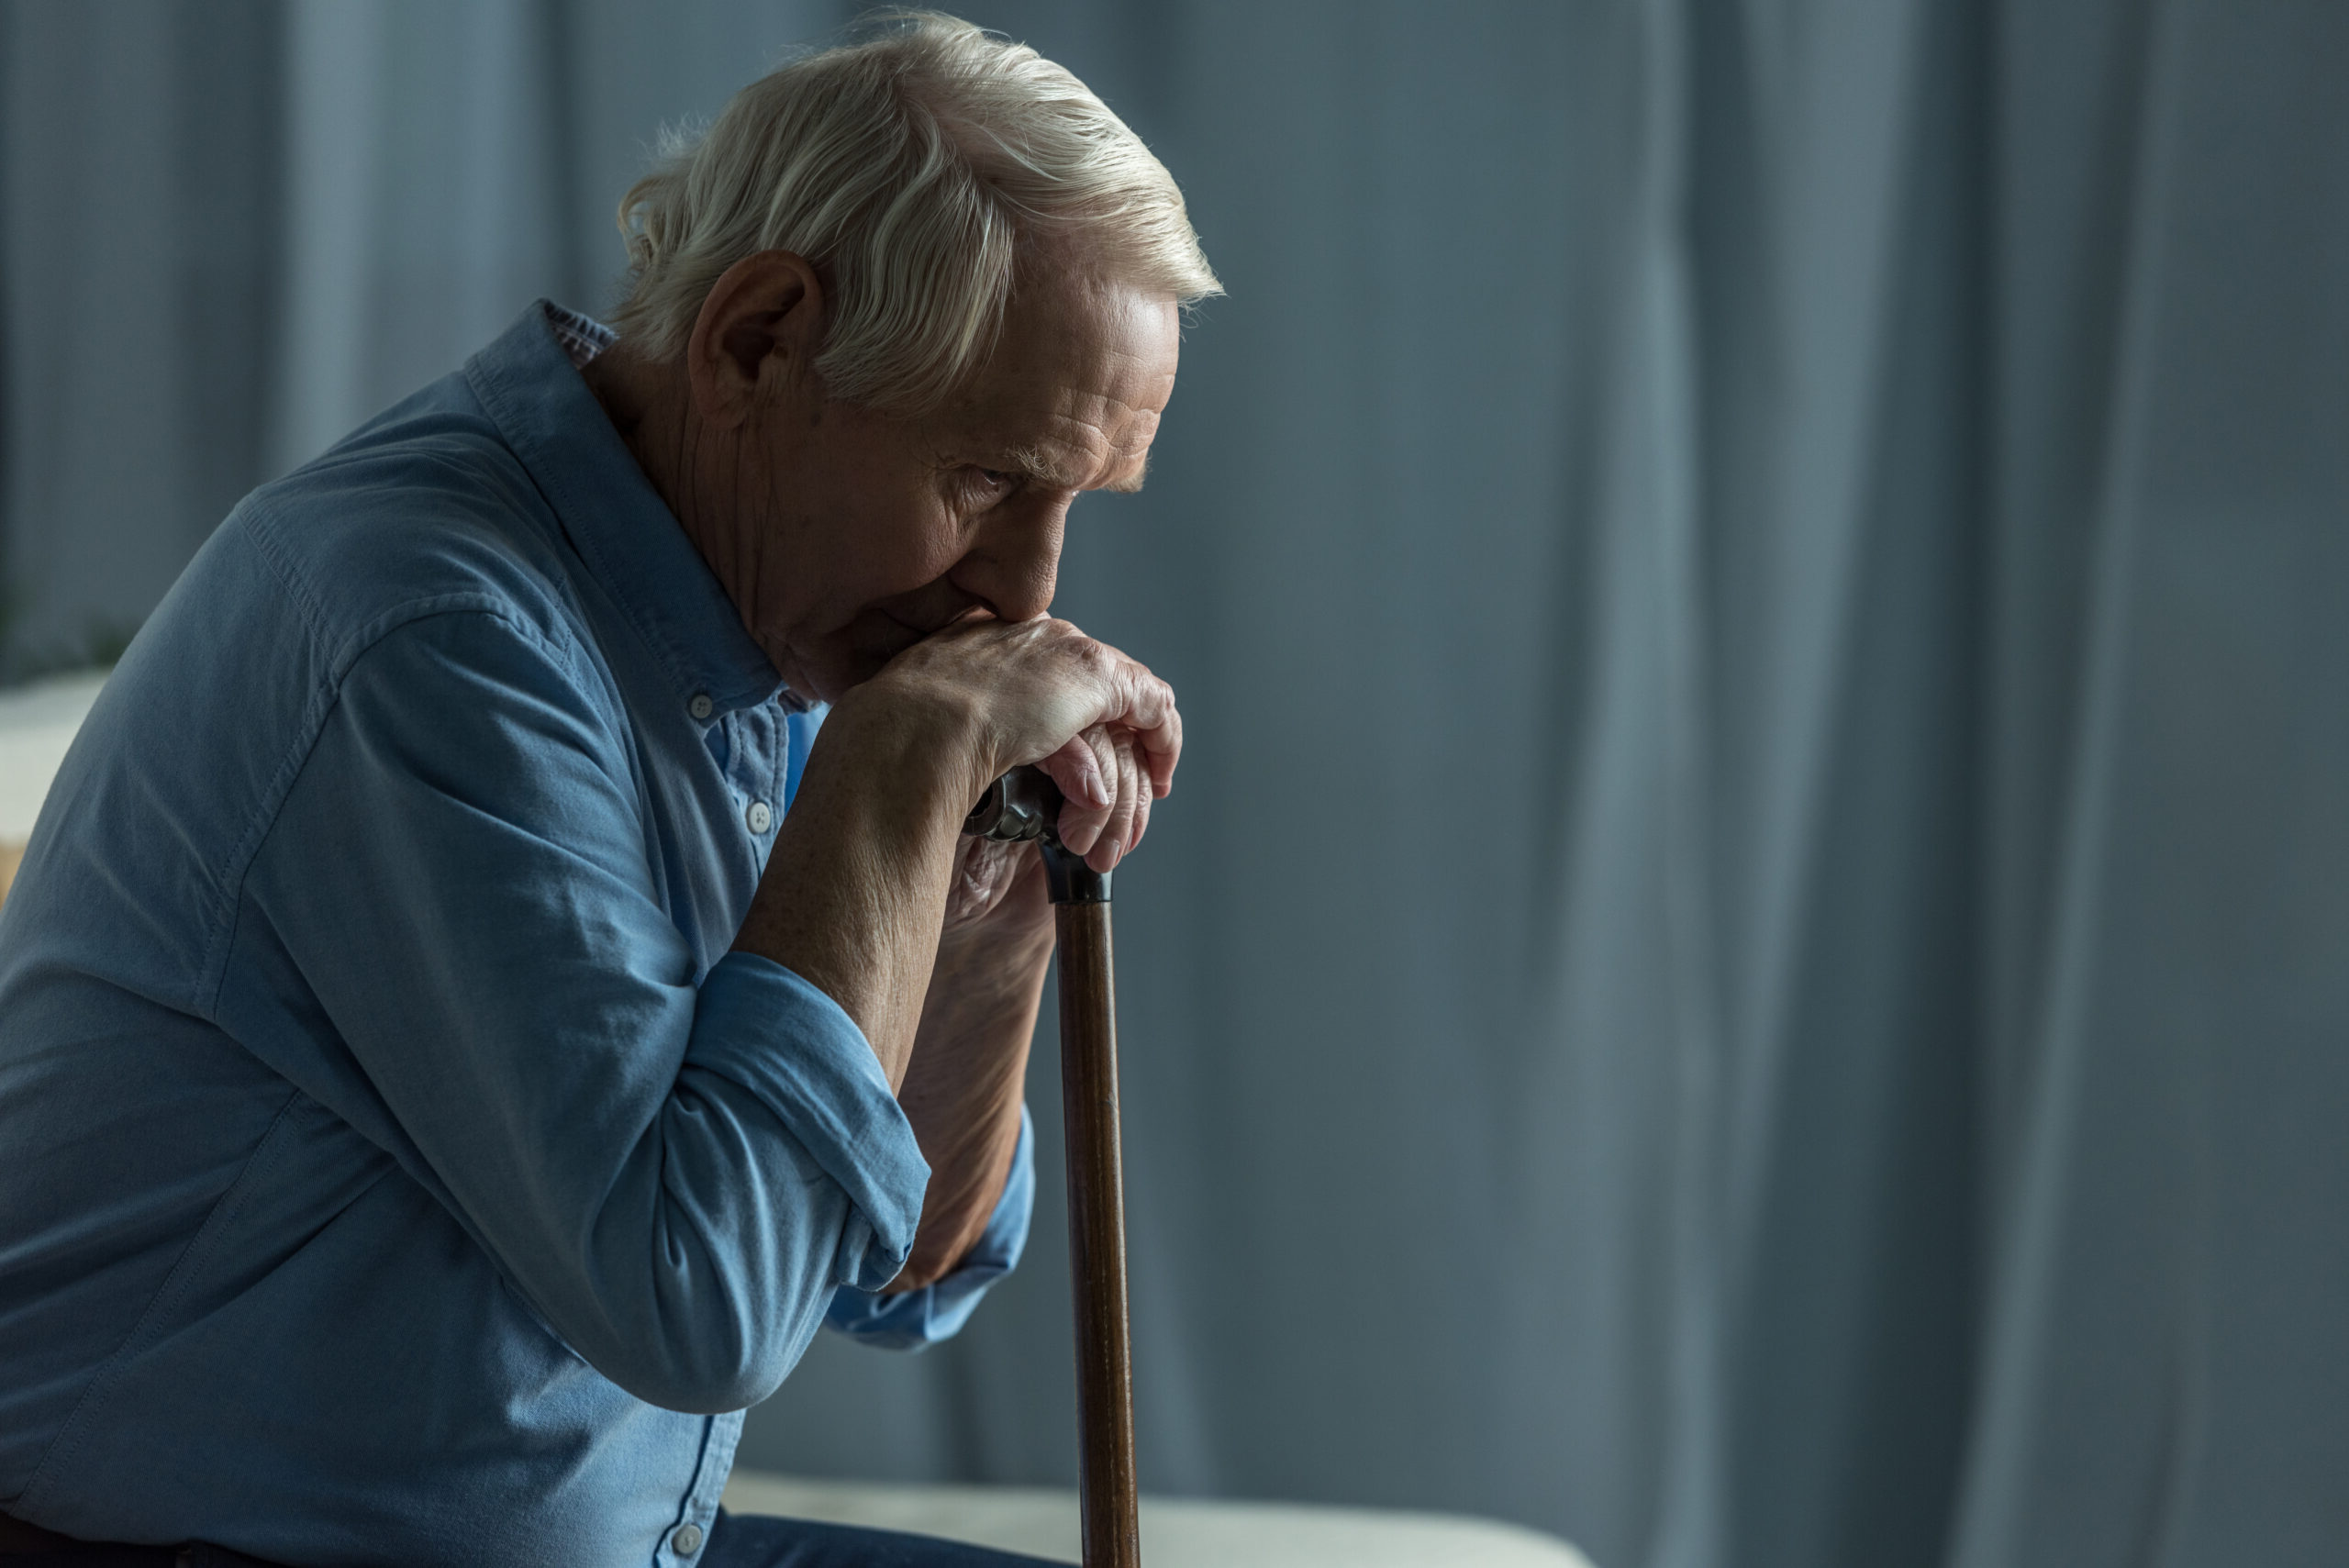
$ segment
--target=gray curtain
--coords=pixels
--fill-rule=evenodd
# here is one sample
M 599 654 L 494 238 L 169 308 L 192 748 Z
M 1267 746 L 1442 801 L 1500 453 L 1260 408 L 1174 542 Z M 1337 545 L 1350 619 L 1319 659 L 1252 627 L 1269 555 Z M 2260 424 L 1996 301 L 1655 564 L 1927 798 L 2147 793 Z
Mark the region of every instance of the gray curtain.
M 1193 746 L 1118 912 L 1142 1472 L 1153 1489 L 1473 1510 L 1563 1530 L 1611 1567 L 2330 1563 L 2349 1541 L 2349 10 L 2310 0 L 1536 0 L 1468 5 L 1004 0 L 975 12 L 1084 74 L 1167 157 L 1232 295 L 1200 313 L 1148 492 L 1081 506 L 1066 560 L 1064 612 L 1152 662 L 1183 692 Z M 601 306 L 619 258 L 607 217 L 659 121 L 696 114 L 840 14 L 828 5 L 627 6 L 614 0 L 217 6 L 2 3 L 8 657 L 24 671 L 127 632 L 237 493 L 462 357 L 538 292 Z M 1030 1259 L 956 1345 L 908 1360 L 825 1342 L 751 1425 L 745 1462 L 869 1476 L 1064 1482 L 1074 1459 L 1063 1211 L 1048 1179 Z M 1049 1026 L 1032 1097 L 1049 1168 L 1059 1153 Z

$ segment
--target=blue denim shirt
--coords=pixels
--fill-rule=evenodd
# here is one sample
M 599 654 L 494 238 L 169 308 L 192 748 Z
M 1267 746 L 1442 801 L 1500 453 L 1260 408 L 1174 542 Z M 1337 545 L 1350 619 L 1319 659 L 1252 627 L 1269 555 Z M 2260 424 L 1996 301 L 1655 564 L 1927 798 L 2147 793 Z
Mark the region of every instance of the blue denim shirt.
M 0 1498 L 19 1518 L 95 1539 L 212 1541 L 286 1563 L 669 1565 L 713 1517 L 746 1407 L 778 1386 L 820 1322 L 891 1345 L 949 1335 L 1023 1243 L 1033 1185 L 1029 1132 L 993 1222 L 960 1271 L 925 1291 L 879 1297 L 911 1247 L 929 1170 L 867 1042 L 830 998 L 776 963 L 730 951 L 819 717 L 795 702 L 615 433 L 539 306 L 466 366 L 236 508 L 132 644 L 64 762 L 0 921 Z

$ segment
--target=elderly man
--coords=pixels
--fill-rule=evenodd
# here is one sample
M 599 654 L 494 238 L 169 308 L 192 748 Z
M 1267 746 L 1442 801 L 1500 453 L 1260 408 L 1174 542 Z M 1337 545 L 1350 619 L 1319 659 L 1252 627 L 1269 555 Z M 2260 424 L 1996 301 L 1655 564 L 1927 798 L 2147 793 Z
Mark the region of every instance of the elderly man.
M 238 506 L 136 640 L 65 764 L 0 926 L 0 1490 L 14 1554 L 143 1562 L 262 1560 L 284 1564 L 789 1564 L 998 1561 L 964 1548 L 719 1514 L 742 1409 L 775 1390 L 819 1325 L 895 1347 L 950 1335 L 1020 1251 L 1032 1187 L 1022 1072 L 1052 936 L 1035 854 L 960 840 L 963 816 L 996 773 L 1040 761 L 1069 797 L 1063 839 L 1104 871 L 1137 843 L 1181 747 L 1173 695 L 1142 666 L 1048 616 L 1066 513 L 1080 491 L 1136 488 L 1175 375 L 1179 307 L 1217 289 L 1171 179 L 1127 128 L 1061 68 L 947 18 L 929 17 L 779 69 L 630 192 L 621 209 L 634 265 L 614 328 L 541 305 L 463 367 Z

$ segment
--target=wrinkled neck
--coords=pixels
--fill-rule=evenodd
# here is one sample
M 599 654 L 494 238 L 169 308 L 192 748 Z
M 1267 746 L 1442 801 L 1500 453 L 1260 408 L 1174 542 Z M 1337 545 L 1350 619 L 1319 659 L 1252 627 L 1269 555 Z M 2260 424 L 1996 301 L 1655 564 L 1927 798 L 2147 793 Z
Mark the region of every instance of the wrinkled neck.
M 789 678 L 788 654 L 762 635 L 755 602 L 765 545 L 744 505 L 740 432 L 713 428 L 696 412 L 683 367 L 642 361 L 616 346 L 581 370 L 586 384 L 651 485 L 734 605 L 743 625 Z

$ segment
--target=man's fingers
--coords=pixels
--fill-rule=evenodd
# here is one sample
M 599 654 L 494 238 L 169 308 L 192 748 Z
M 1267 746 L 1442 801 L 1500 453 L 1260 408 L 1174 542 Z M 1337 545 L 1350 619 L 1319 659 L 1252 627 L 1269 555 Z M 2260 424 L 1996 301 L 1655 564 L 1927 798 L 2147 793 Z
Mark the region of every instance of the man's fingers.
M 1182 746 L 1182 721 L 1173 689 L 1143 665 L 1111 648 L 1087 638 L 1081 642 L 1108 682 L 1106 699 L 1096 723 L 1124 734 L 1138 746 L 1155 795 L 1167 794 Z
M 959 844 L 954 876 L 949 891 L 944 925 L 949 931 L 986 917 L 1001 902 L 1018 878 L 1026 845 L 1002 843 L 976 838 L 964 838 Z
M 1111 825 L 1122 788 L 1119 776 L 1118 751 L 1107 730 L 1097 724 L 1081 732 L 1076 740 L 1090 755 L 1106 788 L 1099 806 L 1073 800 L 1058 825 L 1063 846 L 1080 855 L 1092 856 L 1107 840 L 1105 829 Z
M 1153 802 L 1159 794 L 1148 767 L 1147 755 L 1138 745 L 1128 749 L 1135 762 L 1137 784 L 1133 826 L 1123 852 L 1129 855 L 1138 847 L 1146 831 Z
M 1103 773 L 1114 795 L 1109 805 L 1098 807 L 1085 804 L 1063 786 L 1066 800 L 1056 827 L 1061 843 L 1084 858 L 1097 871 L 1108 873 L 1141 840 L 1155 790 L 1142 751 L 1131 732 L 1095 726 L 1041 765 L 1059 782 L 1062 771 L 1071 766 L 1064 753 L 1080 748 Z
M 1155 797 L 1163 797 L 1171 792 L 1172 783 L 1182 748 L 1182 720 L 1171 689 L 1153 676 L 1144 675 L 1141 680 L 1153 690 L 1155 700 L 1146 705 L 1146 712 L 1155 722 L 1146 727 L 1136 725 L 1130 730 L 1138 754 L 1137 759 Z
M 1037 764 L 1060 788 L 1064 803 L 1055 828 L 1062 845 L 1081 855 L 1090 849 L 1114 801 L 1115 787 L 1101 778 L 1099 759 L 1085 735 L 1081 734 Z M 1088 794 L 1104 804 L 1090 804 Z M 1080 782 L 1090 778 L 1090 786 Z
M 1101 834 L 1087 859 L 1095 870 L 1107 873 L 1132 846 L 1141 803 L 1149 796 L 1150 784 L 1136 757 L 1138 748 L 1130 733 L 1120 730 L 1109 739 L 1116 763 L 1119 796 Z
M 1105 813 L 1115 797 L 1115 789 L 1101 766 L 1099 757 L 1082 732 L 1036 764 L 1052 778 L 1071 807 Z
M 1153 795 L 1163 797 L 1169 792 L 1182 746 L 1182 723 L 1172 688 L 1139 663 L 1129 662 L 1124 711 L 1114 717 L 1138 744 Z

